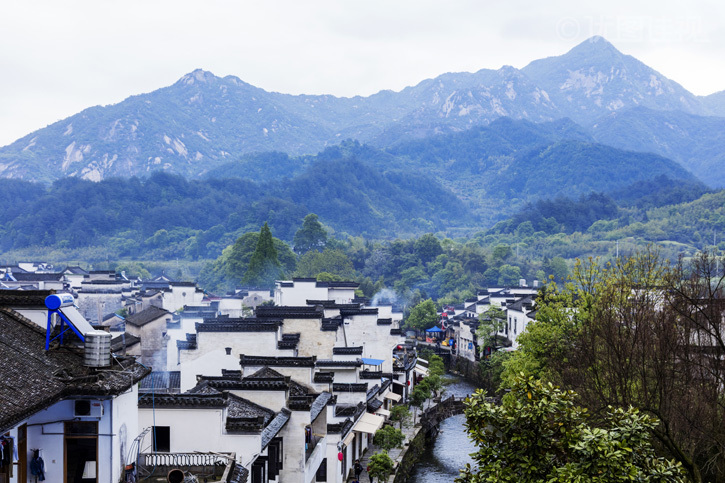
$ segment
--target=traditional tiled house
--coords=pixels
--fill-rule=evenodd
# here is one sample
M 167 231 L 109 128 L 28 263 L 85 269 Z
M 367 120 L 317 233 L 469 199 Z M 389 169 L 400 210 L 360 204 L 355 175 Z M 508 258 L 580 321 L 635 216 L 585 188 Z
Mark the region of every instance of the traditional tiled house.
M 166 335 L 167 327 L 167 323 L 172 320 L 172 314 L 165 310 L 151 305 L 150 307 L 138 313 L 130 315 L 125 319 L 125 332 L 140 338 L 141 342 L 139 347 L 140 353 L 134 355 L 140 356 L 140 361 L 145 365 L 162 370 L 166 370 L 167 366 L 166 356 L 167 352 L 166 346 L 167 342 Z
M 0 432 L 17 450 L 17 459 L 13 458 L 12 465 L 0 468 L 0 481 L 17 482 L 29 482 L 28 465 L 35 452 L 45 461 L 45 481 L 119 481 L 129 457 L 129 448 L 138 430 L 136 382 L 148 374 L 148 370 L 128 357 L 112 358 L 111 366 L 100 369 L 85 366 L 83 350 L 69 344 L 71 337 L 66 338 L 66 344 L 45 350 L 46 330 L 11 309 L 21 294 L 3 291 L 0 295 L 0 373 Z M 46 294 L 34 294 L 23 302 L 24 306 L 43 306 Z

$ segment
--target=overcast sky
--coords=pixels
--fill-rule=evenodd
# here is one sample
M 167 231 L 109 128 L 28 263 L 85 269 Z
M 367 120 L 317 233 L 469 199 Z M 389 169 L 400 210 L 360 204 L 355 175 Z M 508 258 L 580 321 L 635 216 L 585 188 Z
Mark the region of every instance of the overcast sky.
M 520 69 L 533 59 L 562 54 L 591 35 L 602 35 L 624 53 L 631 54 L 695 94 L 705 95 L 725 89 L 725 2 L 700 0 L 681 1 L 599 0 L 500 1 L 490 0 L 366 0 L 344 1 L 292 0 L 123 0 L 1 0 L 0 13 L 0 146 L 91 106 L 113 104 L 131 95 L 147 92 L 172 84 L 181 76 L 199 67 L 220 76 L 233 75 L 264 90 L 295 94 L 369 95 L 383 89 L 398 90 L 446 72 L 469 71 L 511 65 Z

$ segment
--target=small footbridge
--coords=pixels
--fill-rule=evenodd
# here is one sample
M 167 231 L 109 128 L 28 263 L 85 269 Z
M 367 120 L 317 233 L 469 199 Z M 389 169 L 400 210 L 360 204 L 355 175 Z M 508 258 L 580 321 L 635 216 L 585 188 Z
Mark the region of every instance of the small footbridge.
M 442 421 L 454 415 L 463 414 L 465 408 L 464 397 L 451 396 L 443 399 L 424 411 L 421 420 L 422 429 L 427 433 L 432 431 L 437 432 L 437 429 Z

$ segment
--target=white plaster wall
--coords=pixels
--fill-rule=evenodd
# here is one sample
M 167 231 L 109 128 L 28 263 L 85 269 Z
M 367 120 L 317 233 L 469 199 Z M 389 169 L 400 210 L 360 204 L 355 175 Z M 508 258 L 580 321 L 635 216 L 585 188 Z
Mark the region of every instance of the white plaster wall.
M 377 315 L 356 315 L 345 318 L 344 327 L 348 346 L 363 346 L 363 357 L 383 360 L 382 368 L 383 372 L 392 372 L 392 351 L 397 345 L 405 340 L 404 336 L 390 336 L 390 326 L 377 326 Z
M 339 451 L 338 446 L 340 442 L 340 434 L 328 434 L 327 439 L 326 455 L 327 459 L 327 477 L 326 479 L 327 483 L 341 483 L 343 480 L 343 471 L 342 466 L 343 462 L 338 459 L 338 455 Z
M 284 407 L 286 407 L 286 400 L 287 394 L 285 390 L 278 391 L 240 390 L 229 390 L 230 393 L 269 409 L 278 412 Z
M 139 408 L 139 428 L 145 428 L 154 426 L 170 426 L 170 452 L 236 452 L 238 461 L 248 462 L 253 456 L 261 451 L 261 434 L 227 434 L 224 428 L 223 409 L 199 409 L 195 408 L 179 409 L 161 409 Z M 150 432 L 144 445 L 150 448 L 153 442 Z
M 394 312 L 391 304 L 386 304 L 373 307 L 378 309 L 378 317 L 384 319 L 388 318 L 392 319 L 393 324 L 392 326 L 396 328 L 400 328 L 400 323 L 403 318 L 403 312 Z
M 196 333 L 195 324 L 203 322 L 203 316 L 196 317 L 182 316 L 180 320 L 181 329 L 172 329 L 167 331 L 168 342 L 167 347 L 167 370 L 172 371 L 177 370 L 179 363 L 179 351 L 177 345 L 177 341 L 182 340 L 186 341 L 186 333 Z
M 122 308 L 121 293 L 88 293 L 80 291 L 76 300 L 76 304 L 80 313 L 92 324 L 99 324 L 105 315 L 116 311 Z
M 137 403 L 138 397 L 137 385 L 134 385 L 130 390 L 111 401 L 107 401 L 107 406 L 103 408 L 107 412 L 112 412 L 112 429 L 110 432 L 115 435 L 112 439 L 112 443 L 110 449 L 114 463 L 112 466 L 111 482 L 115 482 L 120 480 L 124 473 L 124 467 L 131 459 L 130 455 L 131 445 L 136 436 L 140 433 L 138 426 L 138 407 Z
M 233 318 L 241 318 L 243 315 L 243 304 L 242 299 L 236 298 L 223 298 L 219 300 L 219 306 L 218 310 L 220 314 L 224 315 L 228 315 Z M 269 299 L 269 296 L 266 297 Z
M 279 434 L 283 439 L 284 443 L 283 468 L 280 472 L 280 483 L 298 483 L 303 481 L 305 476 L 305 427 L 310 423 L 309 418 L 309 413 L 298 411 L 292 411 L 290 419 Z
M 456 340 L 458 356 L 465 358 L 471 361 L 475 361 L 475 348 L 469 348 L 469 343 L 472 343 L 477 338 L 469 326 L 465 324 L 461 324 L 457 332 L 457 336 Z
M 321 370 L 334 372 L 334 383 L 354 383 L 358 382 L 358 372 L 359 368 L 355 367 L 351 368 L 345 367 L 347 368 L 321 368 Z
M 307 299 L 314 300 L 328 300 L 328 287 L 317 287 L 315 282 L 305 282 L 295 281 L 293 287 L 283 287 L 277 286 L 275 290 L 275 304 L 279 306 L 306 306 Z
M 189 358 L 185 359 L 183 354 L 196 351 L 181 351 L 182 357 L 182 363 L 176 366 L 176 370 L 180 370 L 180 391 L 183 393 L 197 385 L 196 375 L 216 376 L 220 376 L 222 369 L 233 370 L 239 370 L 239 357 L 233 351 L 231 355 L 227 355 L 223 345 L 215 350 L 211 350 L 192 359 Z
M 337 397 L 337 403 L 341 405 L 355 405 L 361 402 L 366 402 L 366 392 L 349 392 L 337 391 L 334 393 Z M 370 381 L 372 382 L 368 382 L 368 389 L 375 385 L 375 381 Z
M 47 310 L 33 309 L 14 308 L 14 310 L 35 323 L 45 330 L 47 327 L 47 318 L 48 312 Z
M 333 287 L 328 288 L 328 293 L 326 299 L 330 300 L 334 300 L 335 302 L 344 304 L 351 303 L 355 295 L 355 288 L 341 287 L 339 288 Z
M 298 356 L 303 357 L 309 357 L 315 355 L 320 359 L 332 359 L 332 348 L 336 345 L 338 331 L 321 331 L 321 319 L 289 319 L 285 318 L 283 323 L 284 333 L 299 333 L 301 334 L 297 349 Z M 254 352 L 246 352 L 250 355 Z
M 205 352 L 217 348 L 231 347 L 233 355 L 247 354 L 264 355 L 273 354 L 277 349 L 278 332 L 199 332 L 197 335 L 197 351 Z
M 65 274 L 64 277 L 66 281 L 70 284 L 71 288 L 76 289 L 76 290 L 81 288 L 81 283 L 82 283 L 84 279 L 84 275 L 82 274 Z

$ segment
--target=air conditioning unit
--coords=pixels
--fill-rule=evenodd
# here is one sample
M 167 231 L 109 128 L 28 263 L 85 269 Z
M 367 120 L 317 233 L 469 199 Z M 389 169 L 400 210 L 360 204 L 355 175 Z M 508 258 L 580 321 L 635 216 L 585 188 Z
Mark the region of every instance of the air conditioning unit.
M 85 418 L 99 418 L 103 416 L 103 406 L 101 401 L 97 400 L 80 399 L 74 401 L 74 417 Z

